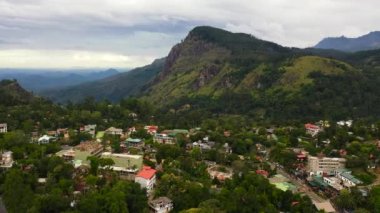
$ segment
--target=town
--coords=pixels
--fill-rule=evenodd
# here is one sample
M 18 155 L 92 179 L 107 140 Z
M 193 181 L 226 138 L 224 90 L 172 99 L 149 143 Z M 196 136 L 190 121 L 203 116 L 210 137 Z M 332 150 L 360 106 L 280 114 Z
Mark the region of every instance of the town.
M 30 133 L 30 144 L 42 147 L 47 156 L 62 159 L 62 165 L 71 165 L 74 169 L 67 174 L 74 180 L 69 203 L 73 209 L 78 204 L 77 199 L 82 194 L 86 194 L 102 180 L 106 182 L 116 178 L 127 182 L 136 182 L 145 194 L 150 211 L 160 213 L 186 209 L 186 204 L 180 203 L 181 195 L 167 188 L 167 184 L 174 184 L 185 173 L 195 184 L 199 178 L 208 177 L 212 189 L 218 191 L 235 176 L 248 172 L 266 179 L 273 186 L 282 191 L 308 196 L 314 211 L 335 212 L 339 209 L 351 209 L 353 192 L 362 199 L 367 199 L 373 186 L 379 182 L 378 164 L 380 155 L 380 140 L 376 139 L 379 133 L 379 127 L 374 125 L 368 127 L 355 125 L 353 120 L 331 123 L 324 121 L 309 123 L 299 127 L 289 126 L 253 127 L 240 132 L 206 123 L 200 127 L 189 129 L 162 129 L 159 125 L 131 126 L 125 129 L 111 126 L 106 128 L 93 124 L 86 124 L 74 130 L 63 126 L 54 130 L 34 131 Z M 1 123 L 0 128 L 2 148 L 0 166 L 4 171 L 20 166 L 23 171 L 33 170 L 33 163 L 25 161 L 25 156 L 12 143 L 20 137 L 20 131 L 8 128 L 7 123 Z M 52 174 L 46 173 L 47 177 L 40 174 L 37 179 L 39 188 L 48 187 Z M 334 149 L 341 140 L 349 143 L 346 148 Z M 291 206 L 301 205 L 299 201 L 292 201 Z

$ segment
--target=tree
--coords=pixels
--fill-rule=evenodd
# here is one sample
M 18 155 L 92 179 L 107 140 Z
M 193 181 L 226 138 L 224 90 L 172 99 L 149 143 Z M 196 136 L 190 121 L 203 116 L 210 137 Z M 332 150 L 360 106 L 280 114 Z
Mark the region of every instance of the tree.
M 98 170 L 100 165 L 100 161 L 98 157 L 94 156 L 91 156 L 87 157 L 87 160 L 91 161 L 90 162 L 90 172 L 91 174 L 96 176 L 98 174 Z
M 8 211 L 8 212 L 12 213 L 25 212 L 29 209 L 33 202 L 34 196 L 30 185 L 26 184 L 24 180 L 23 174 L 20 170 L 12 169 L 7 173 L 3 187 L 3 196 L 4 202 Z
M 344 189 L 344 190 L 341 191 L 339 195 L 336 199 L 336 203 L 339 208 L 342 209 L 346 209 L 348 210 L 355 209 L 356 205 L 356 202 L 354 198 L 349 191 Z

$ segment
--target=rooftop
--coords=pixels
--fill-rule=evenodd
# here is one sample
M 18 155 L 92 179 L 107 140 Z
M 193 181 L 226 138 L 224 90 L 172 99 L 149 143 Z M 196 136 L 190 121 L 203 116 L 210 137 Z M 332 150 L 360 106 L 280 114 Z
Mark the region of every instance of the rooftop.
M 137 177 L 141 177 L 145 179 L 150 179 L 156 174 L 156 170 L 151 168 L 152 167 L 147 166 L 143 166 L 143 169 L 139 172 L 138 173 L 136 176 Z
M 158 205 L 164 205 L 172 203 L 172 200 L 167 197 L 160 197 L 158 198 L 153 200 L 149 202 L 149 205 L 153 207 L 157 206 Z

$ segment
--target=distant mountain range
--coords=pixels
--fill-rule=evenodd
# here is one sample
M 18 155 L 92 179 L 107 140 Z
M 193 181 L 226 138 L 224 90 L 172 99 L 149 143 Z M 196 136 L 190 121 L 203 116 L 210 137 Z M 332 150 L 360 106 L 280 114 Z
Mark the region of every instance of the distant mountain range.
M 56 102 L 64 103 L 70 100 L 70 101 L 77 102 L 82 100 L 86 97 L 93 97 L 97 100 L 104 100 L 117 101 L 121 99 L 140 94 L 143 86 L 154 78 L 163 68 L 165 58 L 155 60 L 152 64 L 126 72 L 114 75 L 98 80 L 85 83 L 79 85 L 56 89 L 42 91 L 40 94 Z
M 16 69 L 0 69 L 0 80 L 5 79 L 16 79 L 21 86 L 26 89 L 33 92 L 38 93 L 42 91 L 72 86 L 91 81 L 102 79 L 120 73 L 115 69 L 110 69 L 103 71 L 74 70 L 66 71 L 44 70 L 38 70 Z
M 325 49 L 333 49 L 347 52 L 351 52 L 362 51 L 367 50 L 380 49 L 380 31 L 376 31 L 356 38 L 349 38 L 342 36 L 340 37 L 336 37 L 326 38 L 319 42 L 314 48 Z

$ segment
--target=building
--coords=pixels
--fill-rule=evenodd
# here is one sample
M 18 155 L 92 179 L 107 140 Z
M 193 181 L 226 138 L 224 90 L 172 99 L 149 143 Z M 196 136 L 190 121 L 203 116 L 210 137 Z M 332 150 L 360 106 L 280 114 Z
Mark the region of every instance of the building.
M 206 168 L 209 175 L 212 179 L 216 179 L 215 178 L 222 182 L 226 180 L 227 179 L 232 179 L 233 174 L 233 170 L 230 168 L 222 166 L 216 165 Z
M 123 135 L 123 130 L 118 128 L 112 127 L 108 128 L 105 132 L 105 134 L 114 135 L 121 135 L 119 136 Z
M 45 135 L 44 135 L 38 139 L 38 144 L 47 144 L 51 142 L 51 141 L 55 139 L 56 138 L 51 136 Z
M 156 134 L 158 130 L 158 126 L 145 126 L 144 129 L 146 130 L 148 134 L 155 135 Z
M 322 211 L 328 213 L 333 213 L 337 212 L 334 208 L 329 200 L 322 202 L 313 201 L 314 206 L 315 206 L 318 211 Z
M 143 166 L 142 170 L 139 172 L 137 174 L 135 178 L 135 182 L 140 184 L 142 188 L 146 188 L 147 192 L 149 193 L 152 191 L 156 181 L 156 170 L 148 166 Z
M 131 147 L 140 148 L 144 146 L 144 143 L 142 139 L 134 138 L 128 138 L 125 142 L 125 143 L 127 147 Z
M 175 138 L 170 136 L 166 134 L 164 134 L 160 133 L 162 134 L 157 134 L 153 137 L 153 141 L 156 143 L 163 144 L 174 144 L 176 143 Z
M 7 133 L 7 124 L 5 123 L 1 123 L 0 126 L 0 133 Z
M 329 175 L 333 175 L 336 170 L 342 169 L 346 166 L 345 165 L 346 160 L 343 158 L 338 158 L 320 157 L 310 156 L 309 154 L 308 159 L 308 165 L 307 169 L 310 173 L 312 175 L 322 175 L 326 174 Z
M 261 175 L 267 178 L 269 176 L 269 172 L 268 172 L 265 170 L 256 170 L 256 174 Z
M 341 191 L 344 187 L 339 183 L 341 182 L 338 178 L 334 177 L 323 177 L 323 181 L 326 183 L 331 187 L 338 191 Z
M 96 129 L 97 124 L 96 126 L 96 124 L 92 124 L 90 125 L 86 125 L 83 127 L 83 131 L 91 135 L 93 139 L 95 137 Z
M 120 154 L 107 152 L 103 152 L 100 157 L 103 158 L 108 158 L 113 160 L 114 161 L 114 165 L 110 166 L 112 170 L 117 172 L 120 174 L 128 174 L 135 173 L 141 169 L 143 164 L 143 156 L 139 155 Z
M 103 151 L 103 147 L 100 143 L 92 141 L 85 141 L 87 142 L 82 142 L 78 145 L 73 148 L 70 149 L 62 150 L 56 153 L 56 155 L 65 159 L 65 160 L 72 161 L 74 165 L 75 169 L 76 168 L 82 165 L 89 165 L 89 161 L 86 159 L 90 156 L 95 156 L 99 157 Z
M 12 167 L 14 162 L 13 159 L 12 152 L 10 151 L 5 152 L 1 153 L 1 155 L 0 160 L 1 158 L 0 164 L 0 168 L 10 168 Z
M 166 197 L 160 197 L 158 198 L 153 200 L 149 202 L 149 206 L 154 213 L 169 213 L 173 208 L 173 204 L 172 200 Z
M 336 171 L 335 172 L 336 177 L 340 179 L 345 187 L 353 187 L 358 185 L 363 184 L 363 182 L 353 176 L 351 171 L 345 169 L 341 169 Z
M 313 124 L 307 123 L 309 124 L 305 124 L 306 133 L 314 137 L 315 136 L 320 132 L 323 131 L 321 130 L 323 129 L 318 126 Z

